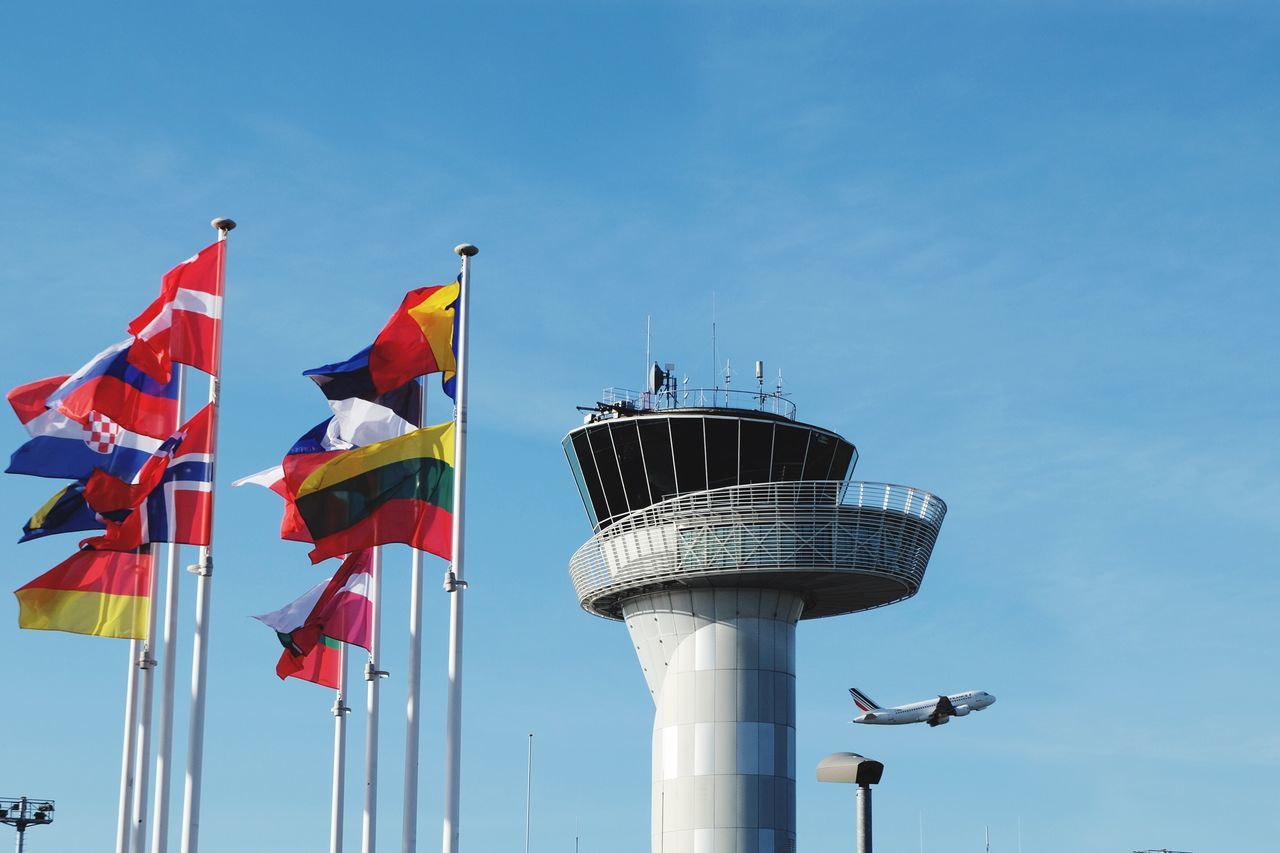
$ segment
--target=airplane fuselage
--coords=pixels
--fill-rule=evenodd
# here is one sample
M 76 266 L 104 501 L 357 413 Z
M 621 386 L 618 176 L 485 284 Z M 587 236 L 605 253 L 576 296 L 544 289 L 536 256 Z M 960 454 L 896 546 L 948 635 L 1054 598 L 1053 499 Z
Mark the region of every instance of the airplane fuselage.
M 851 722 L 875 725 L 899 725 L 925 722 L 933 726 L 945 724 L 951 716 L 964 716 L 973 711 L 983 710 L 995 702 L 995 697 L 983 691 L 967 691 L 909 704 L 885 708 L 876 707 L 862 708 L 863 702 L 854 697 L 863 713 L 854 718 Z

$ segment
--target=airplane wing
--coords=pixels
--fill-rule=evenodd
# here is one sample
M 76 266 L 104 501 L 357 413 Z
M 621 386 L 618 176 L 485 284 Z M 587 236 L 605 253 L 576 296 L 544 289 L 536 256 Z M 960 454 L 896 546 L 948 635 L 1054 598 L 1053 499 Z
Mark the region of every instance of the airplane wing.
M 940 695 L 934 709 L 929 716 L 926 721 L 930 727 L 935 727 L 946 722 L 948 717 L 955 716 L 955 709 L 953 704 L 947 696 Z

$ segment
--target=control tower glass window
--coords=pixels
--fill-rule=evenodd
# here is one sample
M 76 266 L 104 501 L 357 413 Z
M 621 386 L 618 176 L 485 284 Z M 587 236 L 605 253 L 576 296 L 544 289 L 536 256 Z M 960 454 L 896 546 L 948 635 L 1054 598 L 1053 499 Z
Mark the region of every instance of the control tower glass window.
M 608 510 L 603 517 L 609 517 L 627 512 L 628 506 L 610 431 L 608 428 L 589 431 L 591 450 L 600 478 Z
M 780 424 L 775 428 L 770 480 L 775 481 L 794 481 L 802 479 L 802 475 L 812 430 Z
M 649 488 L 654 502 L 661 501 L 677 493 L 677 486 L 671 440 L 669 419 L 644 419 L 639 421 L 639 432 L 648 478 Z
M 850 444 L 841 441 L 835 452 L 828 479 L 839 480 L 847 479 L 857 458 L 856 449 Z
M 740 425 L 739 472 L 739 484 L 766 482 L 770 479 L 770 461 L 773 448 L 774 423 L 749 420 L 741 420 Z
M 607 518 L 609 514 L 607 505 L 596 468 L 587 433 L 579 432 L 571 435 L 571 448 L 566 448 L 566 453 L 575 477 L 579 483 L 579 488 L 593 526 L 599 526 L 600 520 Z
M 590 421 L 568 435 L 563 445 L 592 524 L 599 529 L 628 512 L 634 512 L 679 495 L 753 483 L 846 480 L 857 458 L 855 447 L 837 435 L 812 426 L 757 412 L 741 411 L 734 414 L 697 410 L 630 415 Z
M 740 420 L 727 418 L 709 417 L 704 420 L 706 447 L 707 488 L 712 489 L 738 484 L 738 468 L 739 464 L 738 445 Z
M 638 425 L 636 419 L 626 419 L 610 424 L 610 430 L 629 508 L 641 508 L 652 503 L 648 483 L 645 461 L 642 453 Z
M 844 479 L 838 474 L 832 475 L 831 469 L 838 443 L 833 437 L 817 432 L 811 432 L 809 439 L 807 453 L 803 468 L 802 479 L 811 480 Z
M 705 490 L 707 486 L 707 455 L 705 451 L 703 418 L 675 417 L 669 420 L 670 430 L 676 469 L 677 486 L 680 493 L 686 493 Z

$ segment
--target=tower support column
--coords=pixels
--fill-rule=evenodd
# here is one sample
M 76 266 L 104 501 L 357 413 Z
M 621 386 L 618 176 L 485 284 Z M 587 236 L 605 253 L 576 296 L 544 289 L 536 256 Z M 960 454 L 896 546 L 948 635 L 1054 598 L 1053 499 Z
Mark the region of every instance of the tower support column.
M 803 609 L 803 599 L 793 592 L 748 588 L 706 588 L 666 591 L 638 596 L 623 603 L 623 614 L 655 704 L 652 770 L 652 850 L 656 853 L 791 853 L 795 848 L 795 627 Z

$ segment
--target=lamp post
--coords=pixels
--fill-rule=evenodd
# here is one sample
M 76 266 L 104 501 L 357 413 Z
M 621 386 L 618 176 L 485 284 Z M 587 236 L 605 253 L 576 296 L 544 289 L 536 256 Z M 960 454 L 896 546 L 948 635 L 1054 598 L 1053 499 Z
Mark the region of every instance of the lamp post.
M 880 782 L 885 767 L 882 763 L 853 753 L 843 752 L 829 755 L 820 761 L 817 767 L 817 778 L 819 782 L 856 784 L 857 834 L 857 853 L 872 853 L 872 799 L 870 786 Z
M 53 821 L 54 804 L 52 800 L 36 800 L 26 797 L 16 799 L 0 798 L 0 823 L 15 826 L 17 833 L 16 849 L 18 853 L 23 853 L 25 832 L 29 826 L 46 825 Z

